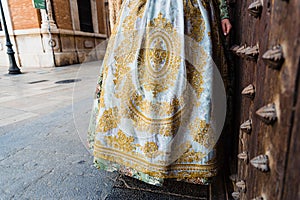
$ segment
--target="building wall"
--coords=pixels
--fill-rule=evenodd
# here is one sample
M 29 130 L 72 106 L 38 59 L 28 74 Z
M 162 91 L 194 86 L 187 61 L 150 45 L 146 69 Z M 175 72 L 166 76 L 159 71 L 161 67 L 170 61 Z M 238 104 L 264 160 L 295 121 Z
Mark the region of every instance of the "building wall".
M 80 20 L 79 18 L 77 1 L 72 0 L 64 5 L 58 0 L 54 0 L 53 4 L 54 6 L 53 10 L 57 10 L 54 13 L 54 19 L 57 24 L 57 29 L 51 30 L 52 38 L 55 42 L 55 46 L 53 46 L 55 58 L 55 65 L 60 66 L 66 65 L 85 62 L 102 59 L 104 55 L 104 52 L 98 48 L 98 44 L 100 44 L 108 37 L 106 26 L 101 25 L 106 23 L 105 20 L 105 15 L 103 15 L 104 1 L 102 0 L 94 1 L 96 0 L 91 0 L 91 4 L 92 20 L 94 29 L 94 33 L 84 32 L 80 30 Z M 70 8 L 65 11 L 61 11 L 61 8 L 68 5 Z M 44 35 L 46 39 L 48 34 L 44 33 Z M 60 20 L 56 19 L 60 18 Z
M 40 26 L 40 15 L 39 11 L 34 8 L 33 7 L 32 0 L 9 0 L 8 3 L 11 15 L 14 30 L 19 30 L 35 28 L 39 28 Z
M 57 27 L 63 29 L 72 30 L 72 23 L 70 5 L 70 1 L 68 0 L 53 0 L 52 4 L 54 17 Z M 72 0 L 75 1 L 77 0 Z
M 78 11 L 77 0 L 46 0 L 48 8 L 48 18 L 45 10 L 40 10 L 33 8 L 32 0 L 2 0 L 6 10 L 6 21 L 11 22 L 11 28 L 10 33 L 13 44 L 14 51 L 16 52 L 16 59 L 20 67 L 46 67 L 61 66 L 102 59 L 105 51 L 95 48 L 100 44 L 108 37 L 108 32 L 106 24 L 104 0 L 91 0 L 91 11 L 94 30 L 94 33 L 84 32 L 80 30 L 80 23 Z M 7 67 L 9 64 L 7 58 L 6 52 L 4 32 L 0 30 L 0 67 Z

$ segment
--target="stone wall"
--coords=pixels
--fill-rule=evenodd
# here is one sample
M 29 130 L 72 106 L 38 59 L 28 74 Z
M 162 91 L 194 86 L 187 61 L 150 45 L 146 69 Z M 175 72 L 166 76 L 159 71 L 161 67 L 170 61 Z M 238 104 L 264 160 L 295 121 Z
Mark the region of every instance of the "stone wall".
M 52 34 L 52 40 L 55 41 L 53 44 L 56 66 L 61 66 L 85 62 L 99 60 L 103 58 L 104 52 L 97 48 L 97 46 L 106 40 L 105 35 L 92 33 L 87 33 L 79 31 L 58 30 Z M 46 37 L 48 35 L 43 35 Z

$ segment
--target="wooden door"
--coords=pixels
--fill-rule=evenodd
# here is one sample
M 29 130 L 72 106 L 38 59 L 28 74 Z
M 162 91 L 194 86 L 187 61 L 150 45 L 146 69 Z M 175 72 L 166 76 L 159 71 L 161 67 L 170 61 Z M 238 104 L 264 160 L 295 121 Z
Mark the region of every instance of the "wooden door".
M 238 143 L 239 158 L 237 162 L 237 178 L 234 182 L 235 198 L 246 199 L 258 199 L 281 200 L 300 199 L 300 188 L 299 184 L 300 170 L 300 135 L 300 104 L 299 83 L 300 57 L 300 0 L 285 0 L 244 0 L 242 1 L 232 1 L 234 28 L 233 43 L 239 46 L 232 49 L 235 56 L 235 69 L 236 85 L 234 110 L 235 114 L 235 130 L 239 136 Z M 244 95 L 240 94 L 245 88 Z M 255 93 L 251 98 L 251 91 Z M 282 59 L 279 57 L 282 50 Z M 248 9 L 252 3 L 252 9 Z M 245 45 L 244 50 L 241 46 Z

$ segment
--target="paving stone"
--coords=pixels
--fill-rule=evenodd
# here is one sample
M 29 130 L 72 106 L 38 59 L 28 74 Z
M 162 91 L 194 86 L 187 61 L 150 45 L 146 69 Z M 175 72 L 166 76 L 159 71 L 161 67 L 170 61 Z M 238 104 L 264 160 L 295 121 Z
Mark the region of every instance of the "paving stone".
M 154 193 L 136 190 L 132 190 L 120 188 L 114 188 L 111 192 L 105 199 L 106 200 L 134 200 L 132 199 L 139 200 L 169 200 L 172 198 L 168 195 L 158 194 Z

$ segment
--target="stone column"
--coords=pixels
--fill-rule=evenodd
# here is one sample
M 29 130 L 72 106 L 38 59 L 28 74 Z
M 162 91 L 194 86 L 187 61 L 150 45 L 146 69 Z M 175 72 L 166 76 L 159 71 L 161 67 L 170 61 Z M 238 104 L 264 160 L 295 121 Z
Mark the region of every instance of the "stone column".
M 97 4 L 96 0 L 90 0 L 91 5 L 92 19 L 94 33 L 99 33 L 98 18 L 97 8 Z
M 42 22 L 41 26 L 42 32 L 43 32 L 49 31 L 49 27 L 51 32 L 51 30 L 57 30 L 57 26 L 53 18 L 53 12 L 51 2 L 50 0 L 46 0 L 47 11 L 43 9 L 39 10 L 41 11 Z
M 70 4 L 71 15 L 73 30 L 76 31 L 80 31 L 80 23 L 79 16 L 78 7 L 77 0 L 69 0 Z

